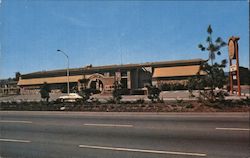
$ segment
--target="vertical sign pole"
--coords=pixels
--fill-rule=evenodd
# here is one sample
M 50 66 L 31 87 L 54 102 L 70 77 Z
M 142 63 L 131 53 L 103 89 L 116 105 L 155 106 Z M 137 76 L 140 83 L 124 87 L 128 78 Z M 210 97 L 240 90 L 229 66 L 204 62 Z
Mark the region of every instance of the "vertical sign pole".
M 229 70 L 229 75 L 230 89 L 230 93 L 232 96 L 233 92 L 233 73 L 230 71 Z M 230 66 L 232 65 L 232 60 L 230 59 L 229 58 Z M 228 69 L 230 70 L 230 68 Z
M 237 78 L 238 92 L 238 96 L 241 96 L 241 92 L 240 81 L 240 77 L 239 62 L 239 54 L 238 49 L 239 51 L 238 46 L 238 42 L 237 44 L 238 40 L 236 40 L 236 59 L 237 73 Z
M 233 80 L 235 79 L 234 76 L 236 72 L 237 88 L 238 97 L 239 96 L 241 96 L 240 78 L 239 61 L 238 40 L 241 38 L 237 37 L 232 36 L 232 37 L 229 38 L 228 45 L 229 54 L 230 68 L 229 75 L 230 79 L 229 77 L 230 83 L 230 94 L 234 93 L 233 92 Z M 234 66 L 232 60 L 236 60 L 236 64 Z

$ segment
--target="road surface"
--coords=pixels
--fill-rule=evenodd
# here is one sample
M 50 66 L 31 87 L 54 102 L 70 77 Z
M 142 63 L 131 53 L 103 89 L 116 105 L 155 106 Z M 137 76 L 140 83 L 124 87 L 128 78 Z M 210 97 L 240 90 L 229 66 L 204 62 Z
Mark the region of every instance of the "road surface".
M 0 158 L 6 158 L 84 158 L 154 158 L 198 158 L 202 157 L 209 158 L 249 158 L 249 132 L 249 113 L 152 113 L 104 113 L 70 112 L 8 112 L 0 111 Z

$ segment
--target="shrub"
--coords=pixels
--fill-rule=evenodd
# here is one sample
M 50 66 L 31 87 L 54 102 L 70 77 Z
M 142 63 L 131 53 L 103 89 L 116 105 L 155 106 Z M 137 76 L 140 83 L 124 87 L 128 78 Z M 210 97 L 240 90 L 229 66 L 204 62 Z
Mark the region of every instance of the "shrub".
M 92 98 L 91 100 L 93 104 L 100 105 L 101 103 L 98 98 Z
M 121 94 L 122 96 L 122 92 L 121 85 L 118 81 L 115 81 L 114 84 L 114 89 L 112 93 L 114 102 L 116 103 L 120 103 L 120 102 L 122 98 Z
M 146 101 L 142 98 L 138 99 L 137 99 L 135 103 L 140 104 L 142 104 Z
M 161 93 L 160 89 L 155 86 L 147 86 L 148 92 L 148 98 L 153 102 L 160 100 L 159 99 L 160 91 Z
M 85 89 L 81 87 L 81 89 L 79 93 L 80 97 L 81 95 L 83 99 L 82 100 L 85 104 L 86 102 L 90 97 L 92 93 L 92 90 L 89 88 L 85 88 Z
M 114 104 L 115 102 L 116 101 L 112 98 L 111 98 L 107 100 L 107 104 Z
M 163 97 L 157 101 L 160 103 L 164 103 L 164 101 Z
M 176 99 L 176 102 L 179 104 L 183 103 L 183 99 Z
M 193 108 L 195 107 L 191 104 L 189 103 L 184 107 L 187 108 Z
M 48 102 L 50 97 L 49 94 L 50 90 L 49 86 L 45 81 L 44 84 L 41 86 L 40 93 L 42 99 L 46 99 L 47 104 Z

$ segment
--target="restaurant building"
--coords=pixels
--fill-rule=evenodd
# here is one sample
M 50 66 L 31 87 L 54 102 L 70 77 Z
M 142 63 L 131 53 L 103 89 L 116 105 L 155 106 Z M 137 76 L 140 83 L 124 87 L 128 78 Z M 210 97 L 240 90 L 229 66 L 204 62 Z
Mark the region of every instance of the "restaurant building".
M 114 82 L 117 81 L 122 84 L 122 88 L 126 89 L 129 91 L 137 90 L 145 88 L 145 86 L 150 85 L 154 85 L 158 87 L 165 83 L 180 83 L 185 84 L 188 78 L 197 75 L 200 69 L 201 65 L 204 60 L 200 59 L 194 59 L 190 60 L 165 61 L 157 62 L 150 62 L 139 64 L 127 64 L 117 65 L 97 66 L 89 65 L 85 67 L 77 68 L 69 68 L 69 79 L 70 87 L 71 91 L 75 90 L 79 90 L 83 87 L 95 89 L 102 93 L 111 92 L 113 88 Z M 26 74 L 21 74 L 18 83 L 20 90 L 21 94 L 30 94 L 39 93 L 40 87 L 46 82 L 50 87 L 51 91 L 55 93 L 60 92 L 64 92 L 67 86 L 68 79 L 67 76 L 67 69 L 61 69 L 59 70 L 55 70 L 34 72 Z M 87 83 L 84 85 L 80 82 L 83 79 L 87 79 Z

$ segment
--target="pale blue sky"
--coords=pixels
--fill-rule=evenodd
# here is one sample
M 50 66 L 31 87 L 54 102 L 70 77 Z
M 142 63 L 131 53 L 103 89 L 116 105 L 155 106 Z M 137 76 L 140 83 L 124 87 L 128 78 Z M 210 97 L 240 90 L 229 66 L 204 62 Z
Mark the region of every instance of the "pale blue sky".
M 204 2 L 200 1 L 180 1 L 176 2 L 172 1 L 82 1 L 78 0 L 74 1 L 66 0 L 61 1 L 57 0 L 1 0 L 0 13 L 1 54 L 0 55 L 0 78 L 14 77 L 15 72 L 27 73 L 37 71 L 66 68 L 65 57 L 56 51 L 58 48 L 64 51 L 70 56 L 70 67 L 80 67 L 90 64 L 97 65 L 137 63 L 170 60 L 174 60 L 198 58 L 207 59 L 207 53 L 202 52 L 196 47 L 200 42 L 204 43 L 207 36 L 206 30 L 208 25 L 211 24 L 214 31 L 214 37 L 221 36 L 226 42 L 231 35 L 240 36 L 239 46 L 240 50 L 240 65 L 247 67 L 249 66 L 249 6 L 248 1 L 208 1 Z M 228 55 L 227 48 L 224 48 L 218 60 L 225 58 L 228 59 Z

